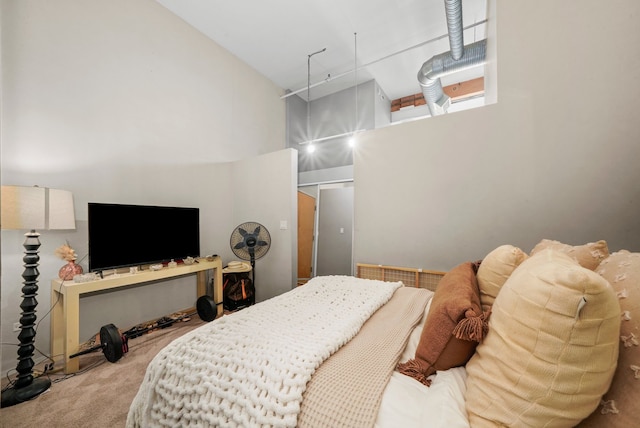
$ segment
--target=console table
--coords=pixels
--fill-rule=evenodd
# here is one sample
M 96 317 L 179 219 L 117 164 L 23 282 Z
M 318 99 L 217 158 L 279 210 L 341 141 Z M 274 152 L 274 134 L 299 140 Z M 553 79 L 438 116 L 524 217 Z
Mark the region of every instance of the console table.
M 181 265 L 172 268 L 166 267 L 156 271 L 147 270 L 136 273 L 117 274 L 97 280 L 77 283 L 70 281 L 52 280 L 51 285 L 51 300 L 52 304 L 51 319 L 51 354 L 56 362 L 63 358 L 65 374 L 79 371 L 79 362 L 77 358 L 72 359 L 68 357 L 79 350 L 79 301 L 82 294 L 105 290 L 110 290 L 137 284 L 141 284 L 196 273 L 197 277 L 197 297 L 206 295 L 206 270 L 213 270 L 214 276 L 214 302 L 222 303 L 222 263 L 219 256 L 207 259 L 198 259 L 196 263 L 189 265 Z M 217 308 L 217 316 L 222 315 L 223 309 L 221 303 Z

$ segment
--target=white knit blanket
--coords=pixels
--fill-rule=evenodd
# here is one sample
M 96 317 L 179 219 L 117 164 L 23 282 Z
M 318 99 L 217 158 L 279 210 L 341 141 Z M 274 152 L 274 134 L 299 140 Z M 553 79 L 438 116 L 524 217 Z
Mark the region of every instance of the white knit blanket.
M 264 426 L 295 427 L 303 396 L 307 383 L 320 364 L 357 334 L 363 324 L 374 312 L 388 301 L 401 283 L 391 283 L 344 276 L 316 277 L 301 287 L 228 316 L 224 316 L 189 333 L 168 345 L 150 363 L 141 386 L 131 405 L 127 420 L 127 427 L 171 427 L 188 425 L 238 427 Z

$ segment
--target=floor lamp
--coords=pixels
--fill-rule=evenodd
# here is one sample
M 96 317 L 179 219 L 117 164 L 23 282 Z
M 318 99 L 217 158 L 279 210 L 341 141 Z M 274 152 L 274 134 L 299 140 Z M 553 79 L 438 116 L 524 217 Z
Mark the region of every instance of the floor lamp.
M 35 328 L 38 285 L 38 265 L 39 259 L 38 250 L 40 246 L 39 235 L 35 230 L 75 229 L 75 219 L 72 193 L 68 191 L 38 187 L 14 186 L 1 186 L 1 210 L 0 225 L 2 229 L 28 230 L 24 244 L 24 265 L 22 295 L 19 341 L 17 370 L 18 374 L 14 384 L 8 389 L 2 392 L 1 401 L 2 408 L 11 406 L 35 398 L 50 387 L 51 383 L 49 379 L 44 377 L 33 378 L 34 363 L 32 358 L 34 354 L 36 333 Z

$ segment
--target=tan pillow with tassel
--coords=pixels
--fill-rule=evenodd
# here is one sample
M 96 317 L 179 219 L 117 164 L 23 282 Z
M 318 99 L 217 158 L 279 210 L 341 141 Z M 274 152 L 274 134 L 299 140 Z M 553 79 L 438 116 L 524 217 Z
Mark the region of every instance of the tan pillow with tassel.
M 428 377 L 437 371 L 464 365 L 472 356 L 477 345 L 485 335 L 487 326 L 480 304 L 479 292 L 476 276 L 478 263 L 466 262 L 454 268 L 443 276 L 438 285 L 433 298 L 414 358 L 398 366 L 398 371 L 417 380 L 426 385 L 431 385 Z

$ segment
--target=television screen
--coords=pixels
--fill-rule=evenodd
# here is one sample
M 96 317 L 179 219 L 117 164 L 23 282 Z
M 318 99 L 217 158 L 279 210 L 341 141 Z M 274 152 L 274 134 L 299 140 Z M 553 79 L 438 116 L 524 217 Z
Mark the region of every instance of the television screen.
M 114 204 L 98 203 L 88 203 L 88 229 L 89 271 L 96 271 L 123 267 L 182 260 L 187 257 L 198 257 L 200 253 L 199 224 L 199 208 L 193 208 Z

